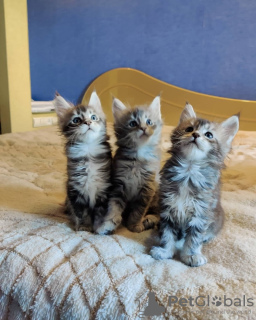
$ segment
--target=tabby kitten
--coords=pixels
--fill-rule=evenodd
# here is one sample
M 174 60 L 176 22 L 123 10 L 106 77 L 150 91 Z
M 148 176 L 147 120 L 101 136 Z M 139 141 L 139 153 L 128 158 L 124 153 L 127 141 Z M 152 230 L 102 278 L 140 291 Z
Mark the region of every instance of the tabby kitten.
M 99 98 L 95 92 L 92 92 L 88 106 L 80 105 L 75 106 L 68 102 L 57 93 L 54 101 L 55 108 L 58 116 L 59 126 L 66 140 L 67 170 L 68 178 L 67 185 L 66 212 L 70 214 L 75 226 L 75 230 L 82 230 L 93 231 L 94 225 L 101 221 L 107 209 L 109 191 L 111 184 L 111 151 L 106 132 L 106 122 Z
M 108 234 L 115 230 L 122 221 L 129 230 L 135 232 L 141 232 L 146 229 L 152 228 L 157 220 L 156 216 L 148 214 L 149 208 L 153 203 L 155 192 L 159 182 L 160 156 L 160 144 L 162 124 L 160 108 L 160 97 L 156 97 L 149 107 L 138 107 L 134 109 L 127 108 L 119 99 L 113 99 L 114 129 L 117 140 L 116 145 L 118 146 L 113 162 L 113 187 L 112 196 L 109 203 L 108 213 L 103 224 L 99 226 L 96 232 L 100 234 Z
M 214 238 L 223 226 L 224 218 L 224 213 L 220 201 L 220 197 L 221 171 L 224 167 L 224 159 L 230 150 L 232 141 L 239 128 L 239 120 L 238 116 L 233 116 L 221 123 L 217 123 L 202 119 L 197 118 L 192 106 L 187 103 L 181 115 L 179 124 L 173 131 L 171 137 L 172 146 L 170 152 L 172 156 L 166 163 L 161 172 L 160 192 L 159 196 L 160 200 L 160 246 L 151 248 L 151 255 L 156 259 L 161 259 L 172 258 L 178 243 L 182 246 L 180 257 L 185 264 L 194 267 L 207 263 L 207 259 L 201 252 L 203 242 L 207 242 Z

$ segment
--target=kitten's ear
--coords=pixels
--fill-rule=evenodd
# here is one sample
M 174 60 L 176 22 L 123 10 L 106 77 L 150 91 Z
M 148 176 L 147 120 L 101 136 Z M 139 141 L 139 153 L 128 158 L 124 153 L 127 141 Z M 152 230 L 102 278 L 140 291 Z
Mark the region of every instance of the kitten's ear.
M 160 96 L 156 96 L 158 97 L 155 97 L 153 101 L 149 107 L 149 111 L 150 110 L 152 114 L 154 119 L 158 119 L 161 120 L 161 107 Z
M 104 112 L 103 112 L 100 100 L 96 92 L 97 91 L 93 91 L 91 95 L 90 100 L 88 106 L 93 107 L 97 113 L 98 113 L 102 115 L 104 115 Z
M 196 113 L 195 113 L 193 108 L 192 105 L 190 105 L 187 101 L 186 104 L 181 114 L 179 124 L 192 118 L 196 118 Z
M 231 144 L 235 136 L 239 129 L 239 115 L 235 115 L 233 116 L 232 116 L 220 124 L 221 132 L 221 138 L 223 142 L 227 147 L 228 150 L 225 150 L 228 152 L 231 146 Z
M 120 117 L 123 112 L 123 111 L 127 109 L 125 105 L 118 99 L 116 98 L 114 98 L 112 104 L 112 111 L 114 116 L 115 122 Z
M 73 108 L 73 105 L 65 100 L 57 91 L 55 94 L 55 98 L 53 102 L 57 115 L 60 121 L 61 120 L 65 117 L 64 116 L 69 109 Z

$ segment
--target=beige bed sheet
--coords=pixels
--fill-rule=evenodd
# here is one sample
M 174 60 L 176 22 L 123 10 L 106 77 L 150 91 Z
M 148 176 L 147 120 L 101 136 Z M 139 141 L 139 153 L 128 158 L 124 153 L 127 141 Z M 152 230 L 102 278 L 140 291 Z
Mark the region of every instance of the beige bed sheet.
M 148 304 L 148 293 L 152 292 L 156 303 L 166 309 L 161 315 L 145 318 L 152 319 L 256 319 L 256 262 L 256 132 L 239 132 L 234 142 L 233 152 L 227 161 L 227 168 L 223 174 L 222 202 L 226 213 L 225 228 L 219 237 L 203 248 L 209 263 L 199 268 L 191 268 L 176 260 L 155 261 L 148 253 L 151 244 L 157 241 L 156 232 L 151 230 L 139 234 L 135 234 L 122 227 L 113 236 L 99 236 L 84 232 L 74 232 L 67 217 L 63 213 L 63 206 L 65 195 L 65 174 L 66 162 L 61 139 L 55 128 L 31 132 L 0 135 L 0 319 L 139 319 L 144 317 L 144 311 Z M 169 297 L 185 298 L 203 296 L 206 303 L 209 295 L 209 306 L 172 305 L 168 306 Z M 172 127 L 165 127 L 162 141 L 163 155 L 169 146 L 169 134 Z M 253 306 L 233 306 L 236 298 L 242 300 L 252 298 Z M 232 306 L 224 306 L 225 295 L 227 305 L 232 299 Z M 215 295 L 218 298 L 213 305 Z M 218 300 L 221 304 L 216 306 Z

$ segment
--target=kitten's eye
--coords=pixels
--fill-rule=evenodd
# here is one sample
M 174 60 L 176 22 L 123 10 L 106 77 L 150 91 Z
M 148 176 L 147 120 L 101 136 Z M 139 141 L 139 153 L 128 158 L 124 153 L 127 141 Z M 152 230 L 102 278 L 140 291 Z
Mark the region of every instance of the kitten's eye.
M 152 119 L 147 119 L 146 124 L 150 126 L 154 125 L 152 124 L 154 123 L 150 120 Z
M 95 121 L 99 120 L 98 119 L 96 115 L 92 115 L 91 118 L 91 120 Z
M 213 134 L 210 132 L 206 132 L 205 135 L 208 139 L 212 139 L 213 138 Z
M 137 126 L 137 122 L 133 120 L 134 121 L 130 121 L 129 126 L 132 127 L 136 127 Z
M 81 119 L 79 117 L 75 117 L 72 121 L 74 124 L 78 124 L 81 123 Z
M 193 127 L 189 127 L 185 129 L 185 132 L 193 132 L 194 128 Z

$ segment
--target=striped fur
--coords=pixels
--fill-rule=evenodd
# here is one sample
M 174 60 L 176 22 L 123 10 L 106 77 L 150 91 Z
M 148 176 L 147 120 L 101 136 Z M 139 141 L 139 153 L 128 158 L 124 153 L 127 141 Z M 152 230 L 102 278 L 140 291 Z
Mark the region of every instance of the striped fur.
M 180 257 L 185 264 L 195 267 L 206 263 L 207 259 L 201 252 L 202 244 L 214 238 L 221 229 L 224 221 L 224 214 L 220 200 L 221 169 L 224 168 L 224 160 L 231 147 L 232 141 L 238 130 L 239 124 L 238 117 L 234 116 L 220 124 L 197 118 L 191 105 L 186 105 L 181 117 L 180 123 L 174 130 L 171 136 L 172 146 L 170 151 L 171 157 L 166 163 L 161 172 L 161 179 L 159 196 L 160 200 L 160 247 L 153 247 L 150 254 L 156 259 L 172 258 L 175 253 L 178 241 L 183 243 Z
M 138 107 L 133 110 L 125 107 L 123 103 L 117 99 L 113 99 L 113 112 L 115 120 L 114 126 L 118 149 L 117 150 L 113 162 L 113 190 L 109 205 L 108 213 L 103 224 L 95 231 L 100 234 L 105 234 L 113 232 L 122 221 L 129 230 L 135 232 L 140 232 L 148 228 L 152 228 L 157 220 L 155 216 L 147 214 L 152 205 L 159 180 L 160 156 L 160 143 L 162 124 L 160 109 L 160 98 L 157 96 L 149 107 Z
M 106 132 L 106 125 L 105 116 L 102 110 L 99 98 L 95 92 L 93 92 L 88 106 L 80 105 L 74 106 L 66 101 L 61 96 L 56 95 L 54 102 L 56 111 L 58 116 L 59 124 L 62 133 L 66 139 L 67 171 L 68 178 L 67 185 L 66 211 L 71 217 L 75 225 L 75 230 L 82 230 L 93 231 L 98 224 L 102 223 L 103 217 L 107 211 L 108 197 L 111 185 L 111 151 Z

